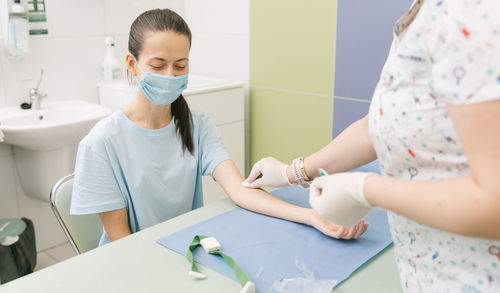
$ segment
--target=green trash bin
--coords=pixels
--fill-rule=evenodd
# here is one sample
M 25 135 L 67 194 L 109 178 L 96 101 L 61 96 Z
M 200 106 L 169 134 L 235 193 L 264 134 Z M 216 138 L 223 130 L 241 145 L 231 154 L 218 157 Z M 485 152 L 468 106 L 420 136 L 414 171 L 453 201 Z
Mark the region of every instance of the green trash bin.
M 17 219 L 13 218 L 8 219 L 0 219 L 0 283 L 3 284 L 33 272 L 36 265 L 37 252 L 36 247 L 34 227 L 32 221 L 26 218 Z

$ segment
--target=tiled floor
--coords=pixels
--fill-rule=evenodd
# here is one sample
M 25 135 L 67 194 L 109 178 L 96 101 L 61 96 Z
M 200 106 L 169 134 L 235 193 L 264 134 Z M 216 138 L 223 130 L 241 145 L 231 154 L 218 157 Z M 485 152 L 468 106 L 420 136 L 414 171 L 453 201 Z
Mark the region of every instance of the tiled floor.
M 35 271 L 42 269 L 62 261 L 77 255 L 74 251 L 69 242 L 47 249 L 43 251 L 38 252 L 37 259 L 37 264 L 35 268 Z

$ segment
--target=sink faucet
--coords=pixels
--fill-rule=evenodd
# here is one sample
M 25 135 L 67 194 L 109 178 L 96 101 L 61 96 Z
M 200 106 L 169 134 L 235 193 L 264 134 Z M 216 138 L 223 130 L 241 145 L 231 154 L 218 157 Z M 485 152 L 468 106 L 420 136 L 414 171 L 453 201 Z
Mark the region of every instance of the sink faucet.
M 36 110 L 40 109 L 41 107 L 41 99 L 47 97 L 47 95 L 42 93 L 40 93 L 38 89 L 42 80 L 43 74 L 43 69 L 41 69 L 41 73 L 39 81 L 36 87 L 37 88 L 31 88 L 29 91 L 29 96 L 31 104 L 31 109 Z

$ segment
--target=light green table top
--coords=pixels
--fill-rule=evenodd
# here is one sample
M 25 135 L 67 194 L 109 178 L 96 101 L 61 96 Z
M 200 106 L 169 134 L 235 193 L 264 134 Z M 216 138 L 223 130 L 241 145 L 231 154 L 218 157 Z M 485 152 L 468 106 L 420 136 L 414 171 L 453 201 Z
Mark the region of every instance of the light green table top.
M 5 284 L 0 285 L 0 293 L 14 292 L 18 293 L 39 292 L 61 293 L 73 292 L 103 292 L 107 293 L 116 292 L 205 292 L 232 293 L 239 292 L 241 288 L 240 284 L 208 268 L 202 268 L 209 278 L 202 281 L 192 279 L 187 273 L 190 269 L 190 265 L 183 255 L 178 254 L 156 243 L 157 239 L 234 208 L 235 206 L 230 199 L 225 199 L 141 231 L 119 240 Z M 389 247 L 357 271 L 348 279 L 334 290 L 335 293 L 356 292 L 401 292 L 398 275 L 394 259 L 392 247 Z

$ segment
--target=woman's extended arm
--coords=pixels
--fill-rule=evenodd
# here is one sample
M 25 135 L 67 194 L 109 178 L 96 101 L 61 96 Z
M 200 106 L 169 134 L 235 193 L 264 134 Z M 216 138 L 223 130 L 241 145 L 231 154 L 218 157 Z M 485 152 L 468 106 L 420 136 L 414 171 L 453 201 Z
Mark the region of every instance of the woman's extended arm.
M 128 222 L 128 218 L 126 208 L 115 210 L 107 212 L 99 213 L 100 218 L 107 235 L 110 242 L 114 241 L 131 234 Z
M 473 175 L 468 177 L 460 177 L 451 179 L 430 181 L 414 181 L 386 178 L 374 175 L 367 178 L 364 187 L 366 198 L 372 204 L 388 209 L 425 224 L 439 229 L 471 236 L 500 239 L 500 100 L 470 105 L 448 105 L 448 111 L 453 121 L 468 160 L 469 166 Z
M 345 238 L 343 239 L 357 238 L 366 231 L 368 224 L 361 221 L 355 227 L 349 228 L 330 224 L 325 221 L 315 212 L 311 209 L 300 207 L 286 202 L 260 189 L 252 189 L 246 188 L 241 185 L 243 178 L 234 164 L 231 160 L 226 160 L 218 165 L 213 172 L 214 177 L 233 201 L 239 206 L 252 211 L 271 216 L 291 221 L 313 226 L 325 234 L 335 238 Z

